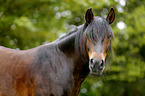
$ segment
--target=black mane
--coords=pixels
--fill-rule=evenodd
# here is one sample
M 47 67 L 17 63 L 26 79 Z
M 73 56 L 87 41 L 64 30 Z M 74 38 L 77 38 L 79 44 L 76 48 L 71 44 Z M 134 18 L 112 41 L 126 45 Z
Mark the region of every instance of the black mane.
M 84 24 L 79 26 L 75 28 L 75 30 L 69 32 L 63 36 L 56 40 L 57 43 L 61 51 L 62 51 L 67 54 L 69 55 L 67 56 L 71 56 L 71 53 L 72 53 L 77 50 L 78 50 L 78 54 L 79 53 L 81 53 L 78 49 L 81 47 L 80 42 L 80 38 L 82 37 L 81 34 L 83 34 L 84 30 L 87 28 L 86 23 Z M 66 49 L 68 51 L 69 49 L 70 52 L 66 52 Z
M 59 41 L 65 38 L 66 37 L 71 36 L 69 35 L 73 35 L 72 34 L 77 32 L 78 28 L 76 26 L 76 28 L 69 32 L 67 30 L 67 33 L 63 36 L 58 39 Z

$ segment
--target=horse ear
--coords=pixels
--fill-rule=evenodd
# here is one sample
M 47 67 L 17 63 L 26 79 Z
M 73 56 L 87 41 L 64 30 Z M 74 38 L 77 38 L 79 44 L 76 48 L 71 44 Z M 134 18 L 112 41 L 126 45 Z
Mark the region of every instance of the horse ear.
M 108 12 L 107 18 L 106 18 L 109 24 L 113 23 L 113 22 L 115 19 L 115 13 L 114 8 L 111 8 L 109 14 Z
M 93 19 L 94 15 L 93 16 L 92 8 L 90 8 L 86 11 L 85 18 L 86 21 L 89 25 Z

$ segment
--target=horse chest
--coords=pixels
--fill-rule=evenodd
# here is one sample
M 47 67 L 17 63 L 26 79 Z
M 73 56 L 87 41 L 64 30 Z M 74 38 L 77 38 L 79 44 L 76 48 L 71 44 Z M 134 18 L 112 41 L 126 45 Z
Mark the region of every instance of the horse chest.
M 50 96 L 70 96 L 68 95 L 71 89 L 72 89 L 73 83 L 73 77 L 69 76 L 68 78 L 64 77 L 67 75 L 63 74 L 65 75 L 51 74 L 47 77 L 39 77 L 39 81 L 38 78 L 35 82 L 35 83 L 37 86 L 35 88 L 36 92 L 35 90 L 35 94 L 40 94 L 40 95 L 44 94 Z
M 42 65 L 39 70 L 39 72 L 37 71 L 34 75 L 35 80 L 34 85 L 36 85 L 35 89 L 35 91 L 36 89 L 35 94 L 40 94 L 38 95 L 44 94 L 50 96 L 69 96 L 69 94 L 73 87 L 73 84 L 74 80 L 72 72 L 69 70 L 71 70 L 69 64 L 68 66 L 68 62 L 60 62 L 60 61 L 56 56 L 54 62 L 50 61 L 46 64 Z

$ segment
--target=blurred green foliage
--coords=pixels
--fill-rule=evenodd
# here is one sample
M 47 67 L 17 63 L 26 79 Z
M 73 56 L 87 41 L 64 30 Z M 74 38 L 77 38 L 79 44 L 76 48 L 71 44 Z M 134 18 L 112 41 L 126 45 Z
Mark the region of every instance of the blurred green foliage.
M 27 49 L 35 47 L 43 44 L 51 42 L 56 39 L 61 35 L 66 32 L 67 28 L 71 25 L 80 25 L 84 23 L 84 15 L 86 10 L 91 7 L 93 8 L 93 11 L 96 16 L 106 16 L 110 8 L 110 7 L 114 7 L 116 11 L 116 17 L 115 22 L 111 25 L 115 36 L 114 40 L 112 42 L 113 52 L 106 61 L 106 68 L 103 76 L 97 77 L 88 76 L 88 77 L 84 82 L 80 90 L 80 96 L 145 96 L 145 90 L 144 92 L 145 86 L 145 0 L 97 0 L 99 1 L 93 0 L 0 0 L 0 45 L 11 48 L 16 49 Z

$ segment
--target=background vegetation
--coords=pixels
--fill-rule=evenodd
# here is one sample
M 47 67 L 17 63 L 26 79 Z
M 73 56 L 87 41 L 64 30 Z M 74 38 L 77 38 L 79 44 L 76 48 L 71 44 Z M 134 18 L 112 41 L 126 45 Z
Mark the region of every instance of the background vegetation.
M 109 60 L 107 60 L 106 67 L 105 71 L 103 76 L 99 77 L 95 77 L 89 76 L 88 77 L 83 84 L 80 91 L 80 96 L 145 96 L 145 0 L 0 0 L 0 45 L 11 48 L 16 49 L 27 49 L 35 47 L 43 44 L 48 43 L 56 39 L 60 36 L 65 33 L 69 25 L 74 25 L 78 26 L 84 23 L 84 14 L 87 9 L 91 7 L 93 8 L 93 11 L 96 16 L 103 16 L 107 15 L 108 11 L 109 11 L 110 7 L 114 7 L 116 11 L 116 17 L 115 22 L 111 25 L 114 33 L 115 34 L 115 38 L 112 43 L 113 48 L 113 52 L 112 56 L 109 56 Z

